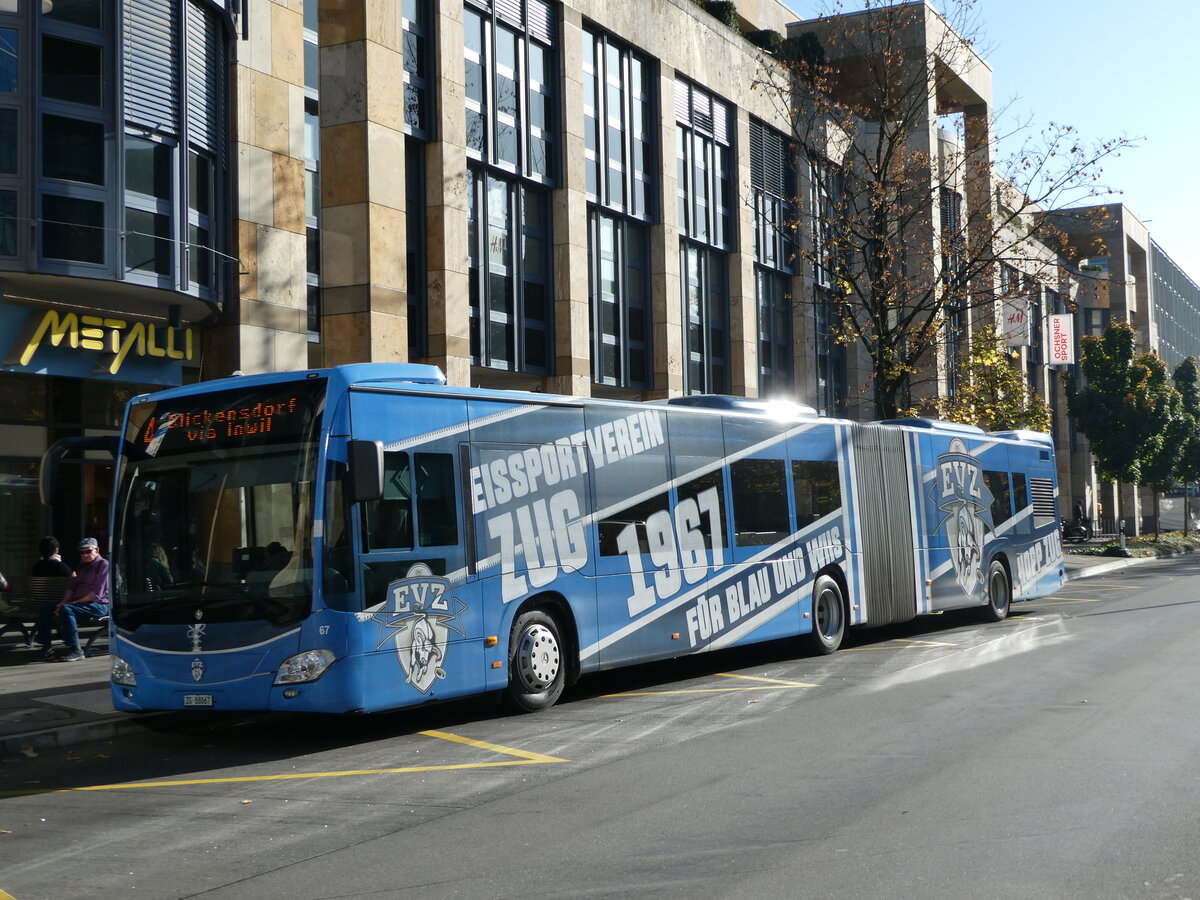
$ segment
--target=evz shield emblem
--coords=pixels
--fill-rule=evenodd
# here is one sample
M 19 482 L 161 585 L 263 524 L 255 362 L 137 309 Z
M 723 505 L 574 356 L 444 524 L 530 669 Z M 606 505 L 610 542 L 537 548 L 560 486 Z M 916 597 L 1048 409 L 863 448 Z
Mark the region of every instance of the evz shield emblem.
M 192 659 L 191 668 L 191 674 L 194 681 L 199 683 L 202 679 L 205 671 L 205 665 L 202 659 L 198 658 Z
M 359 621 L 376 621 L 380 627 L 377 650 L 392 642 L 407 681 L 422 693 L 428 693 L 436 680 L 446 677 L 445 664 L 451 632 L 465 636 L 461 628 L 460 616 L 466 605 L 450 595 L 450 585 L 447 579 L 435 576 L 426 565 L 418 563 L 409 568 L 406 577 L 389 584 L 385 602 L 357 615 Z
M 950 443 L 949 452 L 938 457 L 937 478 L 934 489 L 934 499 L 943 516 L 947 540 L 958 584 L 968 596 L 979 597 L 984 584 L 983 555 L 987 525 L 983 513 L 990 509 L 992 497 L 984 482 L 982 469 L 977 459 L 968 453 L 962 439 L 954 438 Z

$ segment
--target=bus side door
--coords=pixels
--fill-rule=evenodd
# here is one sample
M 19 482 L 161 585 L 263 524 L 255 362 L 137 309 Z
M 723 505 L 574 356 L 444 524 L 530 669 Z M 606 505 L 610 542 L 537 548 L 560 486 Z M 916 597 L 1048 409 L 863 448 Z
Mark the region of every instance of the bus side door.
M 482 654 L 483 628 L 478 599 L 466 582 L 465 522 L 458 446 L 467 436 L 466 401 L 452 398 L 354 390 L 351 394 L 351 428 L 354 439 L 382 441 L 384 449 L 384 490 L 380 499 L 357 504 L 354 510 L 363 612 L 358 615 L 360 647 L 366 660 L 365 691 L 369 708 L 384 708 L 483 691 L 485 676 Z

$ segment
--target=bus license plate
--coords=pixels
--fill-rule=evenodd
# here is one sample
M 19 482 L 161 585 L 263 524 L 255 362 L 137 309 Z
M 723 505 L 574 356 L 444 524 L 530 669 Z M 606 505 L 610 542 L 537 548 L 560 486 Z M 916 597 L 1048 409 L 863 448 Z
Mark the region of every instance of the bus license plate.
M 184 707 L 213 707 L 213 696 L 206 694 L 184 694 Z

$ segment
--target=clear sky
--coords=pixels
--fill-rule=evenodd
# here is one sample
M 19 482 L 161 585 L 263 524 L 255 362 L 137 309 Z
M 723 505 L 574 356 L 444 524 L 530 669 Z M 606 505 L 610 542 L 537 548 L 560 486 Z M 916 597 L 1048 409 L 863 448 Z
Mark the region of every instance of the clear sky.
M 994 104 L 999 107 L 1012 100 L 1007 124 L 1028 118 L 1035 129 L 1052 122 L 1073 125 L 1089 143 L 1123 135 L 1141 138 L 1137 146 L 1104 164 L 1103 182 L 1121 193 L 1110 200 L 1124 203 L 1149 229 L 1154 240 L 1196 281 L 1200 283 L 1200 38 L 1200 0 L 1036 0 L 976 0 L 973 16 L 979 28 L 976 43 L 993 70 Z M 826 0 L 785 0 L 802 18 L 814 17 L 829 5 Z M 863 4 L 847 0 L 845 10 L 860 9 Z M 944 0 L 935 0 L 935 7 L 942 9 Z

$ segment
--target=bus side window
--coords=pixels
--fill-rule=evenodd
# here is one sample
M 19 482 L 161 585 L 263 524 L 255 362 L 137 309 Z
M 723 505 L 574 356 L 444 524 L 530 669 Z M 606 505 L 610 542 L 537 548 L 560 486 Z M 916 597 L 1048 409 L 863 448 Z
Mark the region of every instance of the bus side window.
M 1028 493 L 1025 473 L 1012 473 L 1012 490 L 1014 515 L 1019 514 L 1030 506 L 1030 498 Z M 1018 525 L 1015 533 L 1028 534 L 1032 532 L 1032 520 L 1025 516 Z
M 412 497 L 409 455 L 403 452 L 384 452 L 384 486 L 382 499 L 364 503 L 364 526 L 367 536 L 369 549 L 407 549 L 412 547 Z
M 647 536 L 646 521 L 649 516 L 656 512 L 668 510 L 668 495 L 663 493 L 621 510 L 613 512 L 598 523 L 599 550 L 600 556 L 616 556 L 624 552 L 618 538 L 624 530 L 631 525 L 635 526 L 636 538 L 640 554 L 646 554 L 650 552 Z
M 985 484 L 992 496 L 991 509 L 993 530 L 997 529 L 1011 517 L 1011 507 L 1009 481 L 1009 476 L 1007 472 L 984 470 L 983 475 Z
M 799 531 L 841 507 L 840 482 L 837 461 L 803 461 L 793 460 L 792 465 L 792 479 L 796 510 L 796 526 Z
M 458 544 L 457 514 L 458 506 L 455 491 L 453 457 L 449 454 L 433 454 L 419 453 L 415 455 L 417 510 L 420 546 L 439 546 Z
M 726 520 L 725 501 L 721 471 L 717 470 L 694 479 L 678 488 L 678 500 L 692 499 L 696 500 L 703 493 L 711 488 L 716 488 L 717 504 L 717 529 L 723 529 Z M 700 519 L 700 530 L 703 535 L 706 549 L 713 550 L 713 530 L 711 526 L 711 516 L 704 514 L 703 507 Z M 722 530 L 719 543 L 722 548 L 726 545 L 727 540 Z
M 736 461 L 730 468 L 735 536 L 735 543 L 740 546 L 758 546 L 772 544 L 786 536 L 790 532 L 785 481 L 785 462 L 780 459 L 744 459 Z

